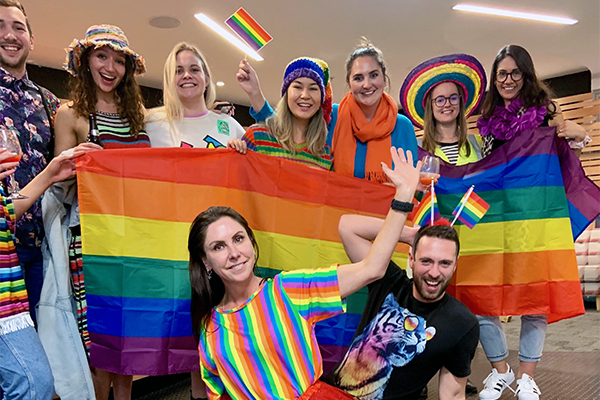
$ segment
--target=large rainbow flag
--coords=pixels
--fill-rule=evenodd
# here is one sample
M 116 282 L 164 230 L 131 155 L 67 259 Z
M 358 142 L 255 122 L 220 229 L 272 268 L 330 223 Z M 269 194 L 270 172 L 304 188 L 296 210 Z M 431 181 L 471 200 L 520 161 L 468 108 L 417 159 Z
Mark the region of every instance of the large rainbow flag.
M 490 204 L 489 210 L 472 230 L 464 225 L 455 225 L 461 241 L 461 251 L 457 270 L 448 291 L 469 307 L 473 313 L 487 315 L 518 315 L 540 313 L 547 314 L 550 322 L 579 315 L 584 311 L 573 239 L 600 214 L 600 189 L 586 177 L 577 158 L 563 139 L 555 137 L 555 128 L 539 128 L 524 132 L 505 144 L 481 161 L 463 166 L 455 166 L 442 162 L 440 166 L 441 177 L 436 188 L 440 213 L 448 219 L 465 192 L 474 184 L 480 197 Z M 419 148 L 419 159 L 429 153 Z
M 304 166 L 300 164 L 250 152 L 244 156 L 231 150 L 175 149 L 104 150 L 89 153 L 77 162 L 84 267 L 87 291 L 88 321 L 91 340 L 91 362 L 93 366 L 123 374 L 156 375 L 186 372 L 198 369 L 198 354 L 192 335 L 189 310 L 191 293 L 188 274 L 187 238 L 190 224 L 197 215 L 211 205 L 229 205 L 246 217 L 256 234 L 260 249 L 259 274 L 271 276 L 279 271 L 349 262 L 341 245 L 337 229 L 340 216 L 349 212 L 383 217 L 388 212 L 394 191 L 391 187 Z M 348 298 L 348 313 L 317 325 L 316 330 L 326 367 L 331 367 L 341 356 L 353 337 L 366 301 L 365 290 Z M 406 248 L 399 247 L 395 262 L 406 266 Z

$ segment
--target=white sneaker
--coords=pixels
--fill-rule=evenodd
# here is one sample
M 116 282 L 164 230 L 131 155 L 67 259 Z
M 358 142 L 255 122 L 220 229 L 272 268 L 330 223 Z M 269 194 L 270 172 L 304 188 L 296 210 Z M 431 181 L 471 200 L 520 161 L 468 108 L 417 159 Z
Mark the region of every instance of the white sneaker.
M 483 382 L 484 384 L 484 388 L 479 394 L 479 400 L 494 400 L 499 399 L 504 389 L 508 387 L 513 392 L 509 385 L 515 380 L 515 375 L 509 365 L 506 373 L 499 373 L 494 367 L 492 371 Z
M 528 375 L 524 373 L 521 379 L 517 380 L 517 388 L 516 393 L 518 397 L 518 400 L 539 400 L 541 393 L 533 378 Z

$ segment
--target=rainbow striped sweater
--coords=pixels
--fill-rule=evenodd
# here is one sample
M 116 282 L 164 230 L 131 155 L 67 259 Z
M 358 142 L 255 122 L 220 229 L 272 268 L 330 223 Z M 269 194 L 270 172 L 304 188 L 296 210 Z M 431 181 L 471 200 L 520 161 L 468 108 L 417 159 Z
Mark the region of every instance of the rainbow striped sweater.
M 11 200 L 5 197 L 0 184 L 0 335 L 20 330 L 33 325 L 29 312 L 28 298 L 22 271 L 15 248 L 13 235 L 14 235 L 15 216 L 14 207 Z
M 332 158 L 329 145 L 325 145 L 323 149 L 323 154 L 317 155 L 310 153 L 306 144 L 296 144 L 295 154 L 283 148 L 277 140 L 264 125 L 252 125 L 246 132 L 242 139 L 246 142 L 248 148 L 253 151 L 264 154 L 294 161 L 313 167 L 321 168 L 327 170 L 331 170 L 332 166 Z
M 336 264 L 327 269 L 297 270 L 280 273 L 273 280 L 269 280 L 244 304 L 232 310 L 224 312 L 215 309 L 210 322 L 200 339 L 200 352 L 201 372 L 208 389 L 210 398 L 215 399 L 226 393 L 234 399 L 298 399 L 322 374 L 322 359 L 317 344 L 314 327 L 317 322 L 345 312 L 345 306 L 340 297 Z

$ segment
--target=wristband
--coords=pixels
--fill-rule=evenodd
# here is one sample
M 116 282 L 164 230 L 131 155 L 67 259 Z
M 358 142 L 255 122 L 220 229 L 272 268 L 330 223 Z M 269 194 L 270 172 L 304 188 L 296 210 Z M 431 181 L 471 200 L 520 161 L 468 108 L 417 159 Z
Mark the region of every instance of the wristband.
M 396 211 L 403 212 L 410 212 L 414 209 L 414 204 L 410 202 L 402 202 L 395 199 L 393 199 L 391 203 L 391 209 Z

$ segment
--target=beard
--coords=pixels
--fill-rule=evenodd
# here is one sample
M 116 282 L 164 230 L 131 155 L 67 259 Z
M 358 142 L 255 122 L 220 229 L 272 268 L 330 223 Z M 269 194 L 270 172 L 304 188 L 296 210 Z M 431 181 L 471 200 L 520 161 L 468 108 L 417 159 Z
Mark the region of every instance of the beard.
M 439 300 L 446 290 L 450 283 L 450 279 L 444 280 L 443 278 L 433 279 L 427 276 L 413 276 L 413 283 L 417 291 L 422 298 L 429 301 L 434 301 Z M 435 292 L 431 292 L 427 290 L 425 280 L 432 281 L 440 282 L 439 286 Z
M 16 60 L 8 60 L 4 57 L 0 50 L 0 66 L 5 69 L 14 71 L 23 69 L 27 60 L 29 53 L 26 49 L 23 53 L 21 57 Z

